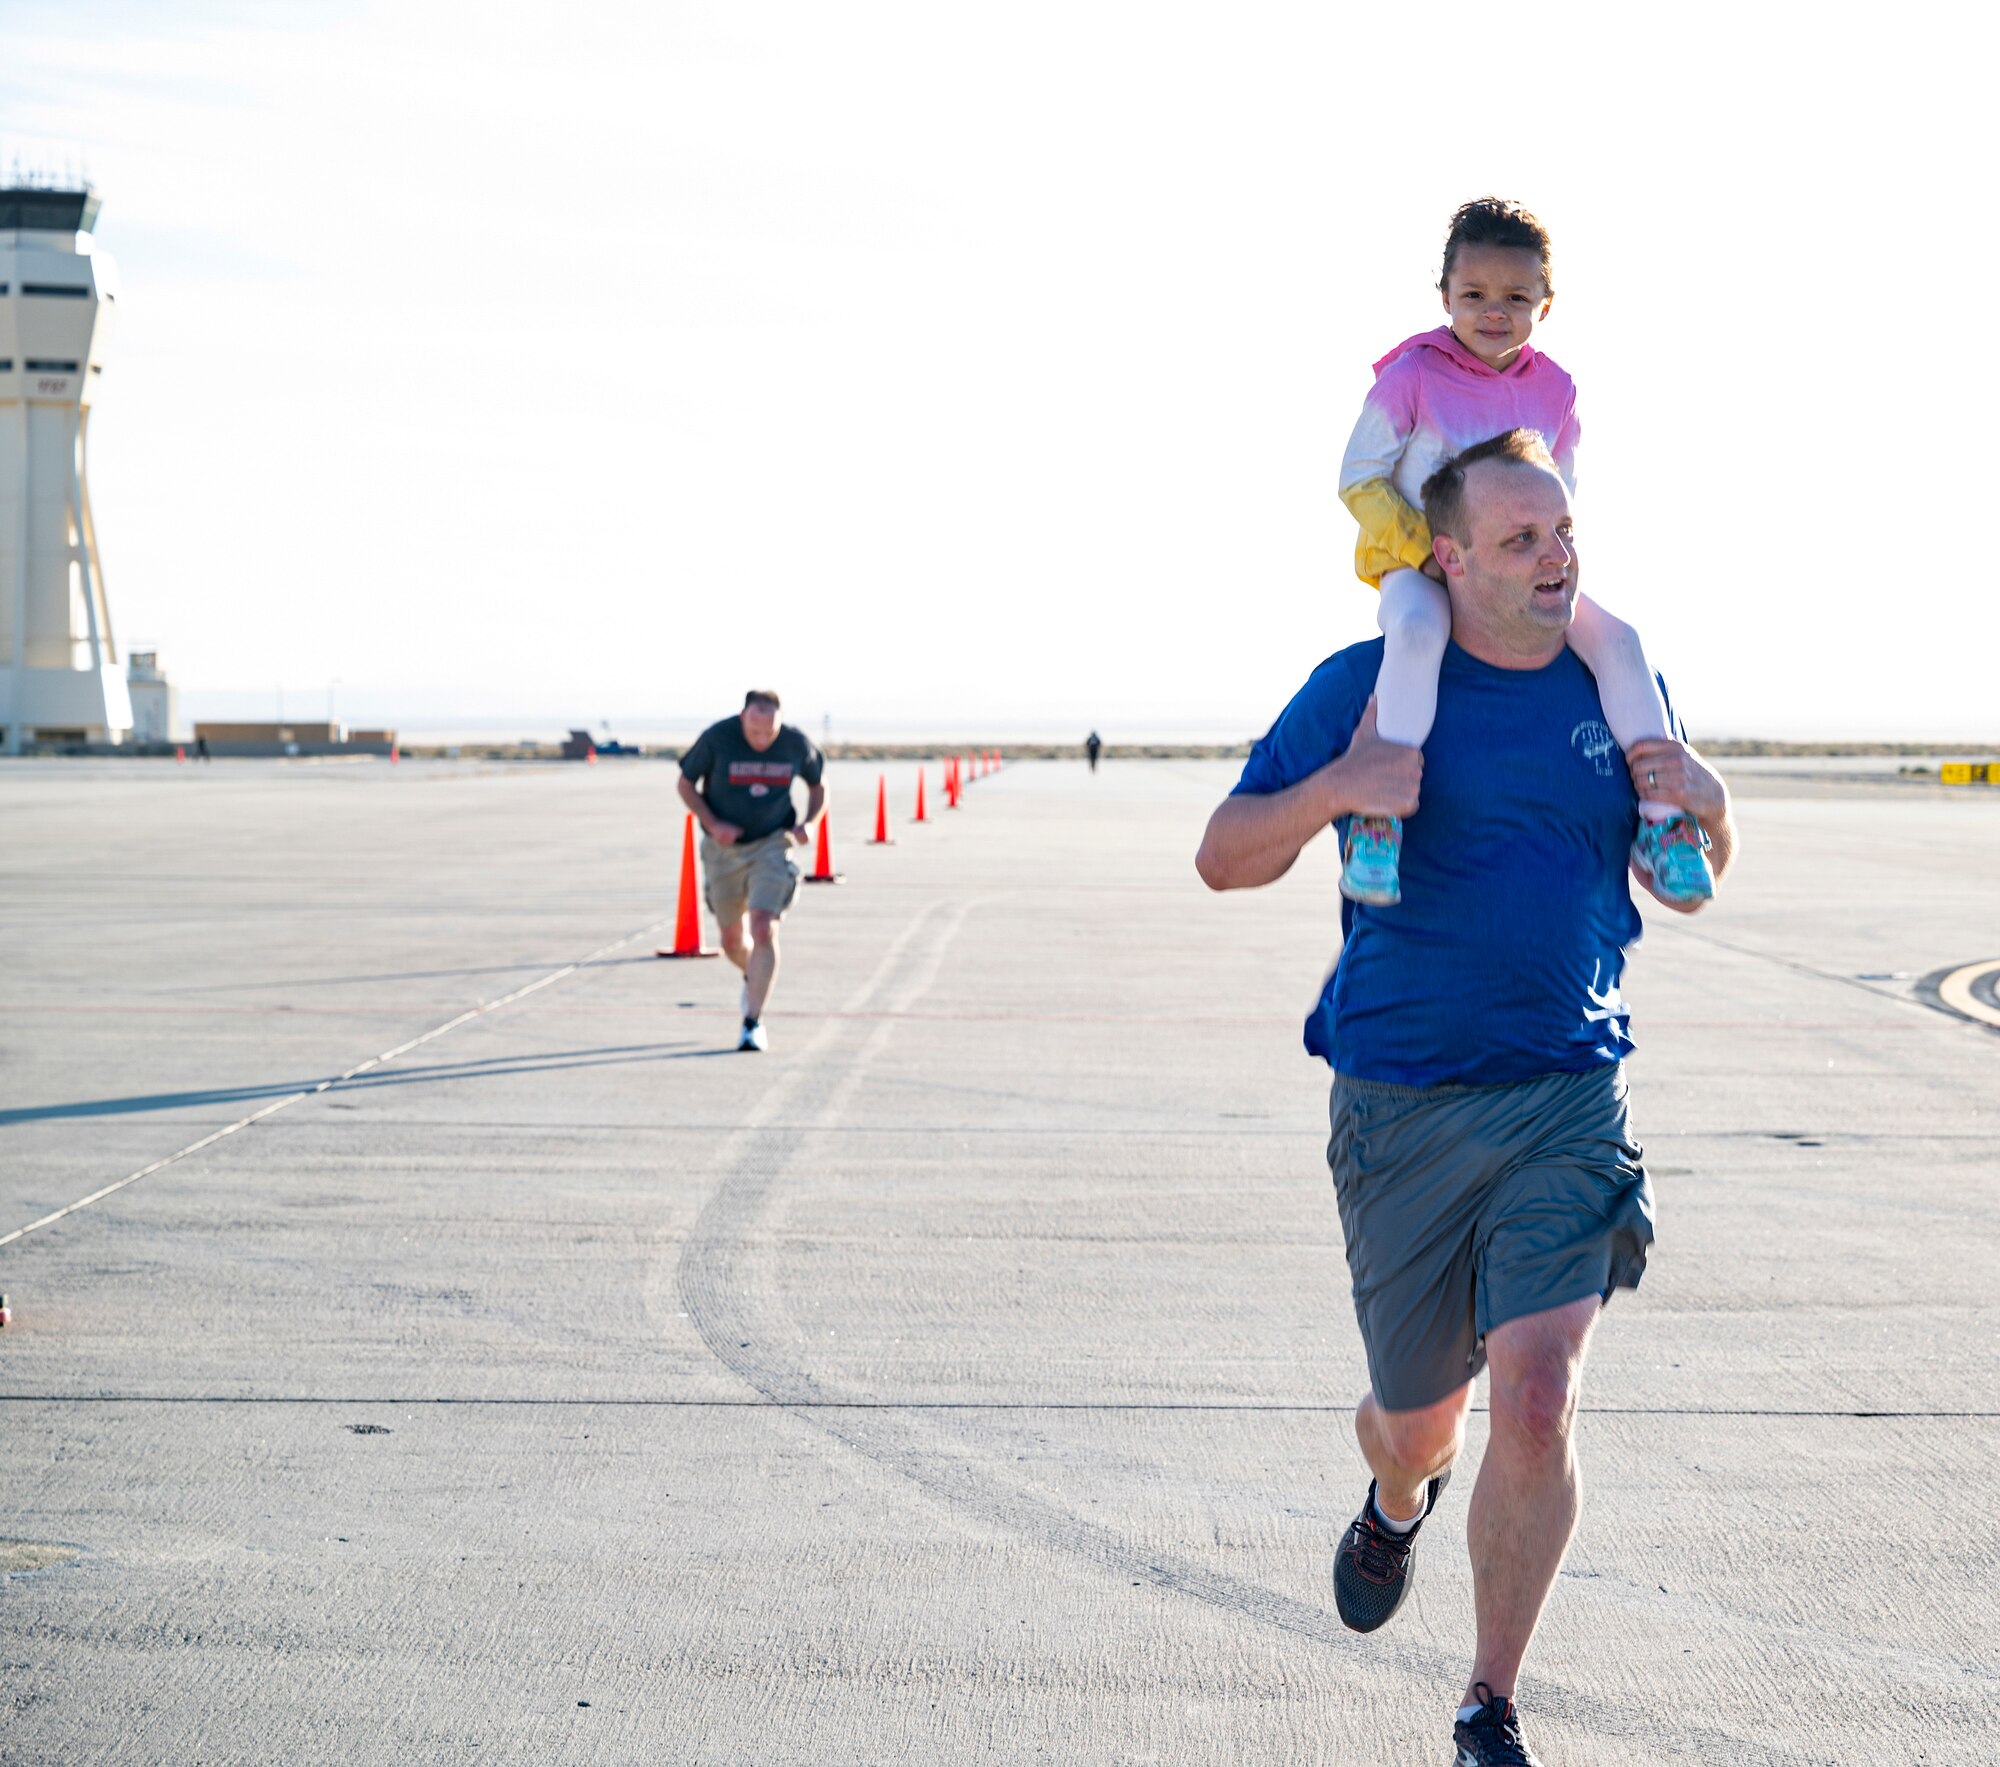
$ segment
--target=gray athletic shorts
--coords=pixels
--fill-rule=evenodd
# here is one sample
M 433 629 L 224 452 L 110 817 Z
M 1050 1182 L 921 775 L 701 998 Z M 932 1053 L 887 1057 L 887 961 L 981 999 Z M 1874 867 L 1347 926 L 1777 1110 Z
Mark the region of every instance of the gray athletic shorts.
M 723 847 L 704 834 L 700 842 L 706 902 L 720 925 L 726 927 L 741 919 L 746 908 L 781 916 L 791 907 L 799 882 L 799 872 L 791 857 L 793 844 L 788 831 L 782 830 L 764 837 Z
M 1420 1408 L 1449 1396 L 1484 1368 L 1486 1334 L 1508 1321 L 1639 1283 L 1653 1236 L 1653 1202 L 1642 1150 L 1629 1131 L 1624 1068 L 1607 1066 L 1502 1085 L 1417 1088 L 1334 1077 L 1328 1157 L 1338 1201 L 1356 1309 L 1376 1401 L 1392 1411 Z

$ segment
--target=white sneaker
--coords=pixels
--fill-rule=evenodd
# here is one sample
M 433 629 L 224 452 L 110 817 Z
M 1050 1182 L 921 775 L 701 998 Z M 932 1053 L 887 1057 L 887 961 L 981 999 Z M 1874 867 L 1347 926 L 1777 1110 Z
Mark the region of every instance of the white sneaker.
M 765 1029 L 761 1023 L 755 1024 L 747 1023 L 743 1026 L 737 1052 L 763 1052 L 767 1050 L 767 1038 Z

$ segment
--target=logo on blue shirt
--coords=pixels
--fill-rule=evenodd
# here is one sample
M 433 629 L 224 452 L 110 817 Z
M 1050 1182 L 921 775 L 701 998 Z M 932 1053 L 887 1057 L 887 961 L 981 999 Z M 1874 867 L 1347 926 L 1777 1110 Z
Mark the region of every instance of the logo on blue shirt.
M 1592 978 L 1586 989 L 1587 1003 L 1582 1017 L 1587 1025 L 1627 1019 L 1630 1015 L 1618 989 L 1622 962 L 1615 956 L 1609 964 L 1608 986 L 1599 984 L 1606 982 L 1604 959 L 1594 961 Z
M 1595 720 L 1587 720 L 1576 725 L 1570 737 L 1572 748 L 1592 765 L 1598 778 L 1610 778 L 1617 775 L 1616 757 L 1622 753 L 1607 725 Z

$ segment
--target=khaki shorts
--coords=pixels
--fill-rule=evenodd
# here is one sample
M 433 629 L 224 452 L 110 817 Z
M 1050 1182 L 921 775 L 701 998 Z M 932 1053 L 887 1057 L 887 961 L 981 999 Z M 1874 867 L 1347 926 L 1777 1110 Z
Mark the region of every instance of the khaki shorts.
M 746 908 L 780 916 L 791 906 L 801 877 L 789 854 L 793 843 L 788 830 L 781 830 L 771 835 L 723 847 L 704 834 L 700 844 L 706 903 L 720 925 L 726 927 L 740 920 Z
M 1652 1194 L 1640 1147 L 1631 1134 L 1623 1066 L 1608 1064 L 1580 1074 L 1557 1074 L 1515 1084 L 1413 1088 L 1336 1076 L 1332 1090 L 1329 1152 L 1357 1313 L 1376 1399 L 1389 1410 L 1417 1409 L 1444 1399 L 1481 1371 L 1486 1334 L 1507 1321 L 1639 1284 L 1654 1235 Z

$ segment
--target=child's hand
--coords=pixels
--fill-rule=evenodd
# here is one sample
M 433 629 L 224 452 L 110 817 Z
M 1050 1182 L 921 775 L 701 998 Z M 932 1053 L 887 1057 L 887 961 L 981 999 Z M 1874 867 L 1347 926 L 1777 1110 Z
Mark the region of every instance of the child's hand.
M 1434 555 L 1425 559 L 1420 568 L 1422 573 L 1442 586 L 1446 584 L 1446 574 Z

